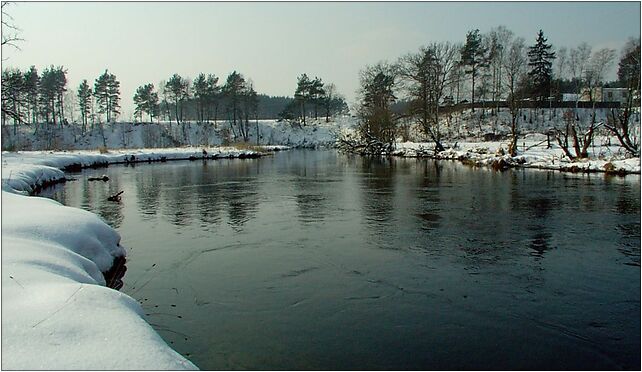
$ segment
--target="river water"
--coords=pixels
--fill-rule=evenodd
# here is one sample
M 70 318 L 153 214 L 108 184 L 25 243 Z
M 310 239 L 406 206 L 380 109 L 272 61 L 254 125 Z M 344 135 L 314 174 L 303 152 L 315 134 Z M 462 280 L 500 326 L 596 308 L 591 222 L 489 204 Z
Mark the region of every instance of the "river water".
M 74 174 L 77 180 L 49 189 L 42 194 L 97 213 L 120 232 L 129 255 L 123 291 L 140 301 L 147 319 L 170 345 L 204 369 L 640 369 L 640 176 L 624 178 L 530 170 L 500 172 L 423 159 L 371 159 L 342 155 L 333 151 L 290 151 L 259 159 L 233 159 L 113 167 Z M 108 195 L 124 190 L 122 203 L 106 202 Z M 110 182 L 88 182 L 86 177 L 107 174 Z

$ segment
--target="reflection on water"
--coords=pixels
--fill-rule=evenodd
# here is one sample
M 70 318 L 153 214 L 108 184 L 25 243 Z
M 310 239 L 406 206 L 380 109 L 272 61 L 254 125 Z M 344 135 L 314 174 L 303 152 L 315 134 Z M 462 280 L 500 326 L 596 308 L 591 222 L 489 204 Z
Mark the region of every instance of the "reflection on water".
M 140 301 L 148 320 L 165 340 L 204 369 L 638 369 L 640 361 L 640 177 L 619 178 L 517 170 L 502 173 L 465 167 L 456 163 L 419 159 L 385 159 L 344 156 L 331 151 L 292 151 L 261 159 L 182 162 L 91 170 L 76 175 L 78 180 L 46 191 L 65 204 L 92 210 L 118 229 L 130 251 L 124 291 Z M 108 183 L 86 181 L 87 177 L 106 173 L 111 179 Z M 124 189 L 122 203 L 106 202 L 107 196 Z

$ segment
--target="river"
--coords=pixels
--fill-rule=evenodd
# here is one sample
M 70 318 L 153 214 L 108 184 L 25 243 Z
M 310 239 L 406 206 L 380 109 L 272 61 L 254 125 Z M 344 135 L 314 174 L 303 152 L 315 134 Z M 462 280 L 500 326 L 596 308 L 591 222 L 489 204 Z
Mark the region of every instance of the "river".
M 129 253 L 123 291 L 140 301 L 147 320 L 172 347 L 205 369 L 640 369 L 640 176 L 617 177 L 516 169 L 503 172 L 471 168 L 455 162 L 420 159 L 370 159 L 343 155 L 333 151 L 302 151 L 286 151 L 260 159 L 229 159 L 113 167 L 76 173 L 77 180 L 45 190 L 42 195 L 97 213 L 118 230 Z M 106 201 L 107 195 L 125 190 L 120 204 Z M 110 182 L 89 182 L 86 177 L 107 174 Z

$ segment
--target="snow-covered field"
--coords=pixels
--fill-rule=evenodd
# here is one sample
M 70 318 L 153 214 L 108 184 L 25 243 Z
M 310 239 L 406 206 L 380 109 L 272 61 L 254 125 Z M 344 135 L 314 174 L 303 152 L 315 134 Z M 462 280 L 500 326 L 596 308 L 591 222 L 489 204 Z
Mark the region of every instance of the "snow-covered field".
M 193 364 L 170 348 L 143 318 L 141 306 L 128 295 L 106 287 L 103 272 L 110 270 L 115 258 L 124 256 L 126 251 L 120 244 L 120 235 L 93 213 L 64 206 L 45 198 L 25 196 L 44 183 L 64 179 L 65 175 L 61 169 L 71 166 L 89 166 L 93 164 L 121 162 L 132 155 L 141 160 L 184 159 L 194 156 L 203 157 L 202 148 L 113 151 L 105 155 L 94 151 L 79 151 L 64 153 L 34 152 L 2 153 L 2 369 L 145 370 L 197 369 Z M 231 148 L 205 148 L 209 156 L 235 157 L 254 153 L 249 150 L 238 150 Z

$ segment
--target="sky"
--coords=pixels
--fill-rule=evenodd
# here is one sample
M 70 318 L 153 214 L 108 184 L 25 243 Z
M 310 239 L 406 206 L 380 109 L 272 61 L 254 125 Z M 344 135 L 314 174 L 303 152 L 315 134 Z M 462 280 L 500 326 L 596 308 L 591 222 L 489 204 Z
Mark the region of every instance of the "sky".
M 68 88 L 75 91 L 83 78 L 92 83 L 107 68 L 121 83 L 122 119 L 130 118 L 133 111 L 132 97 L 137 87 L 150 82 L 156 86 L 175 73 L 194 79 L 200 72 L 216 74 L 222 83 L 234 69 L 252 80 L 258 93 L 293 96 L 297 76 L 303 73 L 334 83 L 351 104 L 358 86 L 358 72 L 367 65 L 386 60 L 390 62 L 431 42 L 445 41 L 464 42 L 467 31 L 478 28 L 482 33 L 502 24 L 532 45 L 540 28 L 554 47 L 573 47 L 585 41 L 595 49 L 606 47 L 617 49 L 618 59 L 621 48 L 629 37 L 640 37 L 640 2 L 333 2 L 329 3 L 295 2 L 91 2 L 17 2 L 6 9 L 21 30 L 20 50 L 2 47 L 3 66 L 25 69 L 34 64 L 40 71 L 50 65 L 62 65 L 68 69 Z M 615 79 L 615 65 L 608 76 Z

